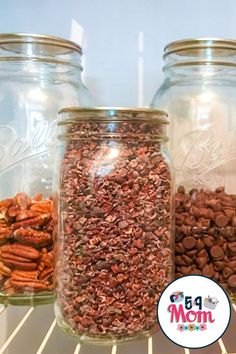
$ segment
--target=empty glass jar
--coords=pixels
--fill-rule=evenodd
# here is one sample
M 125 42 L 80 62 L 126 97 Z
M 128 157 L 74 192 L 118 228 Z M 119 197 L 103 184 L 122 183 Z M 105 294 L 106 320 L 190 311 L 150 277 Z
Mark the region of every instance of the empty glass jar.
M 219 282 L 229 293 L 234 300 L 236 295 L 236 186 L 235 182 L 236 174 L 236 122 L 235 118 L 236 110 L 236 41 L 219 39 L 198 39 L 177 41 L 166 46 L 164 55 L 165 63 L 164 69 L 165 79 L 153 99 L 151 106 L 167 110 L 170 117 L 170 147 L 176 178 L 176 270 L 177 276 L 188 274 L 202 274 Z
M 51 148 L 55 133 L 57 112 L 60 107 L 68 104 L 87 106 L 91 105 L 89 95 L 81 80 L 81 48 L 75 43 L 56 37 L 26 34 L 0 34 L 0 301 L 18 304 L 49 302 L 53 299 L 52 284 L 53 266 L 52 237 L 53 226 L 52 175 L 53 156 Z
M 118 340 L 127 340 L 137 336 L 149 335 L 155 328 L 156 320 L 156 304 L 161 292 L 172 279 L 173 269 L 172 236 L 172 181 L 168 153 L 166 146 L 166 113 L 156 110 L 125 108 L 109 108 L 87 109 L 67 108 L 61 110 L 58 133 L 59 141 L 59 166 L 56 170 L 61 172 L 58 184 L 59 218 L 59 227 L 55 249 L 56 264 L 55 279 L 57 287 L 56 317 L 60 326 L 82 340 L 94 342 L 108 342 Z

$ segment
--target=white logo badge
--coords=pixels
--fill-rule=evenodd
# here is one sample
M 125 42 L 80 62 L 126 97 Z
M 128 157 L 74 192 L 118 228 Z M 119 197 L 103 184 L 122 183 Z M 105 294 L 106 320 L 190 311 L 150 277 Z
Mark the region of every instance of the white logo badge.
M 158 321 L 162 330 L 167 337 L 176 344 L 188 348 L 201 348 L 209 345 L 218 340 L 226 330 L 229 324 L 231 315 L 231 307 L 229 299 L 225 291 L 214 281 L 206 277 L 197 275 L 189 275 L 178 279 L 169 284 L 162 293 L 157 306 L 157 313 Z

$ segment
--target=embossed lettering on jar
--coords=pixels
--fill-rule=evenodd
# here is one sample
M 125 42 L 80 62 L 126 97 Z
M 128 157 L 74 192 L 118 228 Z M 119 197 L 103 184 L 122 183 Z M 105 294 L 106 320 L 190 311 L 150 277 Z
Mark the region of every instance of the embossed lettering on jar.
M 157 106 L 168 111 L 171 118 L 171 134 L 170 148 L 175 172 L 177 189 L 176 200 L 176 275 L 181 276 L 187 274 L 202 274 L 219 282 L 228 292 L 232 300 L 236 299 L 236 188 L 235 180 L 236 176 L 236 150 L 235 146 L 236 136 L 236 122 L 235 118 L 236 110 L 236 41 L 232 40 L 214 39 L 184 40 L 171 43 L 166 46 L 164 55 L 165 63 L 164 69 L 165 75 L 165 80 L 153 99 L 152 106 Z
M 172 234 L 171 175 L 165 141 L 166 114 L 157 110 L 115 109 L 88 110 L 65 109 L 61 112 L 62 120 L 59 124 L 59 137 L 64 148 L 61 158 L 59 195 L 60 213 L 59 233 L 56 245 L 57 319 L 60 325 L 74 335 L 79 336 L 82 340 L 93 341 L 125 340 L 137 336 L 146 335 L 154 330 L 156 321 L 156 304 L 161 292 L 172 278 L 173 267 Z

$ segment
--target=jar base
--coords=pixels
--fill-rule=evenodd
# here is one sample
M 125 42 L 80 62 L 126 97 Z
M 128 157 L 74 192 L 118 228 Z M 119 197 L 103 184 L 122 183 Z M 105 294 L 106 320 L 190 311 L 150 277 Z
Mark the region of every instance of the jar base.
M 83 343 L 95 345 L 108 346 L 125 343 L 130 341 L 137 340 L 141 340 L 147 338 L 151 336 L 158 331 L 159 327 L 160 326 L 156 325 L 150 330 L 139 332 L 137 334 L 130 336 L 124 336 L 119 338 L 105 337 L 94 336 L 94 337 L 87 335 L 78 335 L 68 324 L 63 321 L 60 317 L 58 319 L 58 314 L 56 310 L 55 312 L 58 326 L 67 334 L 68 334 L 76 339 L 79 343 Z
M 33 306 L 50 304 L 54 302 L 55 300 L 55 294 L 49 293 L 47 294 L 40 294 L 31 296 L 27 295 L 15 296 L 0 295 L 0 304 L 8 305 L 23 306 Z
M 94 345 L 108 346 L 125 343 L 130 341 L 137 340 L 141 340 L 149 337 L 154 333 L 151 331 L 144 331 L 137 334 L 133 336 L 127 337 L 122 337 L 117 339 L 113 338 L 97 337 L 92 337 L 84 335 L 80 336 L 70 329 L 67 328 L 59 325 L 60 328 L 66 333 L 72 336 L 80 342 L 83 343 Z

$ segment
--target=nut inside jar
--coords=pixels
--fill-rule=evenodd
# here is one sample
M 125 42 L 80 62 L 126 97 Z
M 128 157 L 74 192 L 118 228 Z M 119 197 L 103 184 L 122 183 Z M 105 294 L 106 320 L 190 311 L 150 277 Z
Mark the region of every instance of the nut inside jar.
M 0 201 L 0 299 L 6 302 L 6 298 L 11 302 L 17 297 L 32 296 L 36 294 L 51 292 L 53 288 L 53 258 L 52 243 L 53 221 L 53 203 L 51 199 L 43 199 L 43 195 L 37 195 L 31 199 L 26 193 L 21 192 L 11 198 Z M 12 297 L 12 301 L 7 298 Z
M 104 112 L 95 110 L 86 115 L 86 111 L 76 111 L 76 118 L 65 121 L 64 132 L 60 137 L 65 140 L 65 150 L 62 158 L 59 196 L 61 227 L 56 249 L 56 268 L 58 323 L 68 331 L 84 340 L 124 340 L 147 333 L 155 328 L 156 320 L 156 304 L 161 292 L 172 278 L 173 272 L 172 232 L 171 175 L 168 160 L 163 146 L 165 139 L 163 125 L 167 122 L 158 120 L 160 115 L 152 112 L 152 120 L 149 113 L 129 110 L 123 111 L 109 110 Z

